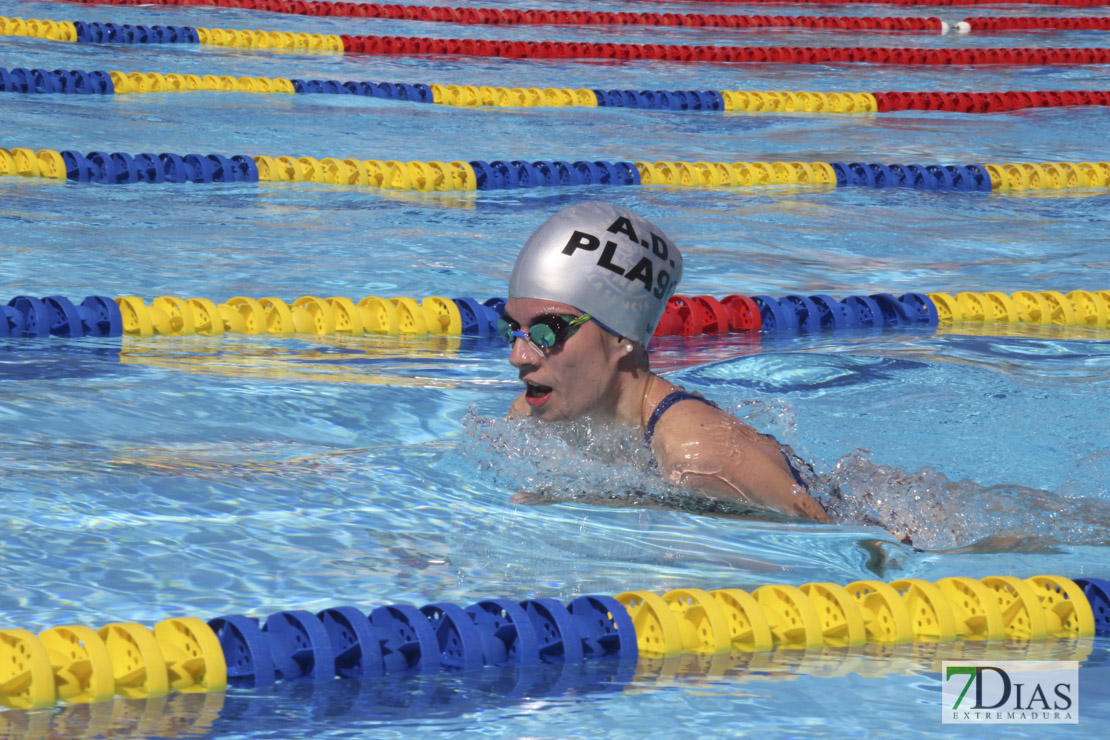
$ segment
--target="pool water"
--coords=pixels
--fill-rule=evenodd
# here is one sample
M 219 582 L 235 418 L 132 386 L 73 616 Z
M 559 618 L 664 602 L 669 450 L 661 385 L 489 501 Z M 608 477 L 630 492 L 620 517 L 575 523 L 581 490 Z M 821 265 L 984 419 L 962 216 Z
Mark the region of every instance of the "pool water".
M 663 489 L 619 431 L 550 430 L 501 418 L 520 387 L 502 344 L 473 338 L 261 337 L 3 340 L 0 353 L 0 482 L 7 502 L 0 589 L 4 626 L 31 628 L 299 609 L 546 596 L 833 581 L 1054 573 L 1074 577 L 1110 575 L 1110 333 L 1102 329 L 954 327 L 829 336 L 664 338 L 653 344 L 652 367 L 781 440 L 814 465 L 823 497 L 840 490 L 836 526 L 758 521 L 629 506 L 597 507 L 566 499 L 544 507 L 511 504 L 513 493 L 550 488 L 570 492 Z M 595 186 L 470 193 L 385 192 L 311 184 L 95 185 L 0 177 L 0 284 L 4 301 L 16 295 L 201 296 L 219 303 L 233 296 L 501 296 L 522 239 L 557 208 L 591 197 L 630 207 L 662 226 L 685 253 L 684 295 L 817 294 L 1110 289 L 1105 191 L 1014 194 L 791 188 L 692 190 Z M 673 112 L 618 109 L 464 109 L 355 97 L 192 92 L 119 96 L 0 95 L 1 147 L 286 155 L 390 160 L 561 159 L 934 163 L 1106 161 L 1107 108 L 1041 109 L 989 115 L 907 112 L 873 116 Z M 302 737 L 489 735 L 523 737 L 974 735 L 940 723 L 938 658 L 984 655 L 979 645 L 871 647 L 857 654 L 717 658 L 349 681 L 0 714 L 0 735 Z M 1102 89 L 1106 68 L 807 66 L 347 56 L 178 46 L 93 46 L 0 36 L 0 66 L 541 87 L 856 91 Z M 93 6 L 0 0 L 0 16 L 384 35 L 800 45 L 1099 46 L 1099 32 L 1016 32 L 976 36 L 661 28 L 494 27 L 293 16 L 214 8 Z M 1080 726 L 992 726 L 991 736 L 1097 736 L 1110 713 L 1106 639 L 1010 646 L 987 656 L 1082 659 Z M 774 6 L 773 13 L 869 15 L 1099 15 L 1100 9 Z M 771 14 L 766 6 L 604 2 L 590 9 Z M 511 3 L 504 7 L 577 7 L 576 2 Z

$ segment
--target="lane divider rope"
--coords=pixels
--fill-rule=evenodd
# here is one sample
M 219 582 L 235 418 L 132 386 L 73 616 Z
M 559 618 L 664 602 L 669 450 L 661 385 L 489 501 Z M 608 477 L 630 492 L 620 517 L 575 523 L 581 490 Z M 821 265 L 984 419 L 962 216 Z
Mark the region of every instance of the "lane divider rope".
M 700 3 L 707 2 L 717 4 L 737 3 L 749 5 L 776 4 L 818 4 L 822 5 L 887 4 L 906 6 L 957 6 L 998 5 L 1000 0 L 680 0 L 681 2 Z M 1005 0 L 1005 4 L 1082 7 L 1098 7 L 1110 5 L 1110 0 Z M 643 2 L 658 2 L 658 0 L 639 0 Z
M 970 17 L 956 24 L 956 29 L 962 33 L 973 32 L 993 32 L 1000 31 L 1046 29 L 1059 30 L 1110 30 L 1110 18 L 1102 17 L 1004 17 L 985 16 L 981 17 Z
M 635 661 L 614 659 L 580 663 L 546 664 L 541 671 L 515 671 L 510 668 L 453 672 L 444 675 L 451 691 L 422 690 L 437 687 L 435 680 L 414 692 L 400 692 L 392 676 L 344 684 L 341 692 L 346 702 L 338 711 L 329 706 L 329 717 L 364 716 L 367 707 L 384 706 L 394 710 L 402 704 L 409 717 L 420 712 L 473 711 L 475 690 L 485 697 L 504 695 L 510 704 L 522 698 L 564 697 L 583 688 L 596 691 L 599 680 L 609 692 L 699 678 L 717 680 L 726 675 L 730 684 L 796 680 L 801 674 L 818 680 L 853 675 L 869 679 L 885 679 L 892 675 L 909 676 L 936 666 L 941 660 L 1036 659 L 1044 655 L 1044 644 L 1036 641 L 1016 641 L 991 645 L 966 640 L 943 643 L 915 642 L 902 645 L 869 644 L 844 648 L 825 648 L 815 655 L 788 650 L 765 652 L 734 652 L 671 658 L 640 657 Z M 221 717 L 248 715 L 255 704 L 250 691 L 230 693 L 175 694 L 159 700 L 85 706 L 60 706 L 56 711 L 0 712 L 0 735 L 7 737 L 97 737 L 114 737 L 134 727 L 171 728 L 174 735 L 211 733 Z M 1083 663 L 1091 658 L 1093 643 L 1088 637 L 1054 641 L 1053 654 Z M 302 685 L 278 685 L 269 690 L 284 698 L 294 698 L 300 706 L 324 707 L 327 694 L 307 692 Z
M 948 32 L 949 24 L 937 17 L 816 16 L 790 15 L 785 16 L 614 12 L 597 11 L 514 9 L 438 6 L 413 6 L 369 3 L 321 2 L 310 0 L 212 0 L 203 3 L 192 0 L 67 0 L 76 4 L 147 6 L 152 5 L 205 6 L 244 9 L 310 16 L 408 20 L 475 25 L 585 25 L 662 26 L 721 28 L 806 28 L 836 30 L 919 31 Z M 1004 17 L 985 16 L 968 18 L 956 24 L 955 29 L 961 33 L 1038 29 L 1069 30 L 1110 30 L 1110 19 L 1094 17 Z M 954 5 L 961 4 L 950 1 L 936 4 Z
M 89 152 L 0 148 L 0 174 L 106 184 L 160 183 L 299 182 L 430 192 L 515 189 L 554 186 L 610 185 L 614 186 L 725 187 L 739 188 L 784 185 L 817 188 L 843 187 L 906 188 L 934 191 L 998 192 L 1103 188 L 1110 188 L 1110 162 L 1002 163 L 964 165 L 796 162 L 573 161 L 431 161 L 367 160 L 281 156 L 200 154 Z
M 703 27 L 712 28 L 758 28 L 787 27 L 841 30 L 930 31 L 945 32 L 949 28 L 940 18 L 792 16 L 650 13 L 569 10 L 505 9 L 482 7 L 427 6 L 340 2 L 318 2 L 311 0 L 208 0 L 202 3 L 191 0 L 70 0 L 76 4 L 119 5 L 206 6 L 243 9 L 309 16 L 388 19 L 478 25 L 607 25 Z
M 1110 48 L 939 48 L 868 47 L 695 46 L 681 45 L 595 43 L 380 36 L 359 36 L 220 29 L 85 22 L 64 23 L 6 18 L 0 24 L 0 35 L 15 35 L 83 43 L 194 43 L 235 48 L 280 49 L 337 53 L 354 53 L 374 55 L 421 54 L 540 59 L 579 59 L 662 60 L 686 63 L 714 62 L 811 64 L 852 63 L 907 65 L 1086 65 L 1110 63 Z
M 853 93 L 841 92 L 713 90 L 644 90 L 500 87 L 388 82 L 348 81 L 143 72 L 63 70 L 0 68 L 0 92 L 35 94 L 130 94 L 201 91 L 226 91 L 271 94 L 341 94 L 462 107 L 617 107 L 679 111 L 727 111 L 793 113 L 854 114 L 911 110 L 983 113 L 1033 108 L 1110 105 L 1110 91 L 898 92 Z
M 191 617 L 168 619 L 149 629 L 139 623 L 114 623 L 96 630 L 80 625 L 55 627 L 35 634 L 23 629 L 0 629 L 0 704 L 21 709 L 51 706 L 57 702 L 92 703 L 118 696 L 134 699 L 155 698 L 173 692 L 222 691 L 227 685 L 263 688 L 281 680 L 316 682 L 403 674 L 482 669 L 486 666 L 563 665 L 606 659 L 629 663 L 692 654 L 758 653 L 927 642 L 1077 639 L 1109 635 L 1110 582 L 1041 575 L 1024 579 L 1008 576 L 942 578 L 935 582 L 912 578 L 895 581 L 861 580 L 842 586 L 834 583 L 768 584 L 752 590 L 679 588 L 663 594 L 631 590 L 614 596 L 584 595 L 565 604 L 549 597 L 522 600 L 487 598 L 465 606 L 436 601 L 425 605 L 389 604 L 365 612 L 356 606 L 337 606 L 314 613 L 303 610 L 280 611 L 261 618 L 235 614 L 204 621 Z
M 904 65 L 1074 65 L 1103 64 L 1110 60 L 1110 48 L 954 48 L 711 46 L 594 43 L 456 39 L 432 39 L 401 37 L 343 36 L 344 48 L 347 52 L 379 55 L 396 54 L 442 54 L 487 57 L 580 59 L 659 60 L 687 63 L 717 62 L 811 64 L 858 63 Z
M 89 296 L 79 303 L 58 294 L 46 297 L 16 296 L 0 307 L 0 337 L 136 337 L 240 334 L 282 336 L 298 334 L 356 336 L 367 334 L 495 337 L 505 298 L 495 297 L 482 302 L 470 297 L 387 298 L 371 296 L 360 298 L 303 296 L 289 302 L 277 297 L 253 298 L 238 296 L 218 304 L 209 299 L 160 296 L 148 303 L 136 295 L 116 297 Z M 944 324 L 1059 326 L 1110 329 L 1110 290 L 1073 290 L 1069 292 L 1048 291 L 928 293 L 854 295 L 838 300 L 828 295 L 742 296 L 672 296 L 655 331 L 655 336 L 689 336 L 743 333 L 789 334 L 891 329 L 914 326 L 934 327 Z

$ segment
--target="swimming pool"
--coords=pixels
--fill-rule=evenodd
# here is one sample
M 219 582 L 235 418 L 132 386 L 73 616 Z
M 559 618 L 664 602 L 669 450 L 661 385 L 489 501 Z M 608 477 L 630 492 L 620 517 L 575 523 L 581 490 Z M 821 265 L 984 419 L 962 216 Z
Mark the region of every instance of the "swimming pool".
M 1059 573 L 1075 578 L 1110 573 L 1106 537 L 1110 451 L 1107 331 L 1042 327 L 997 331 L 965 326 L 841 335 L 667 338 L 659 341 L 652 364 L 784 441 L 839 485 L 890 501 L 924 553 L 857 522 L 825 527 L 718 519 L 665 511 L 509 504 L 509 495 L 544 480 L 608 490 L 644 481 L 606 458 L 605 439 L 584 463 L 552 434 L 497 422 L 518 387 L 502 346 L 471 338 L 257 336 L 4 340 L 1 467 L 10 510 L 2 571 L 4 624 L 36 631 L 59 624 L 153 623 L 175 615 L 266 614 L 283 609 L 508 598 L 828 581 Z M 560 206 L 591 196 L 630 206 L 666 228 L 686 254 L 685 294 L 818 294 L 1107 289 L 1105 190 L 1001 194 L 863 189 L 694 189 L 591 187 L 445 193 L 391 192 L 314 184 L 102 185 L 1 177 L 5 303 L 13 295 L 260 296 L 500 296 L 522 237 Z M 351 96 L 199 92 L 112 96 L 2 95 L 3 146 L 67 150 L 205 152 L 410 160 L 594 160 L 971 162 L 1105 160 L 1106 107 L 1048 108 L 987 115 L 914 111 L 869 116 L 560 108 L 455 108 Z M 647 718 L 671 734 L 942 734 L 934 655 L 925 649 L 876 647 L 864 653 L 737 665 L 699 659 L 563 672 L 502 672 L 308 684 L 0 715 L 14 735 L 52 726 L 62 734 L 271 736 L 424 735 L 477 731 L 508 736 L 641 735 Z M 0 36 L 0 66 L 543 87 L 853 91 L 1096 89 L 1105 67 L 924 67 L 710 64 L 315 54 L 209 47 L 64 44 Z M 0 2 L 0 16 L 344 33 L 611 41 L 609 28 L 471 26 L 295 16 L 225 9 Z M 919 35 L 824 31 L 621 28 L 622 42 L 963 47 L 1101 45 L 1098 32 Z M 1081 733 L 1094 737 L 1106 711 L 1106 641 L 1077 646 L 1054 642 L 1007 647 L 1008 656 L 1083 659 Z M 971 16 L 983 9 L 850 6 L 821 14 Z M 761 13 L 764 6 L 651 4 L 677 12 Z M 1006 7 L 995 15 L 1063 15 L 1063 9 Z

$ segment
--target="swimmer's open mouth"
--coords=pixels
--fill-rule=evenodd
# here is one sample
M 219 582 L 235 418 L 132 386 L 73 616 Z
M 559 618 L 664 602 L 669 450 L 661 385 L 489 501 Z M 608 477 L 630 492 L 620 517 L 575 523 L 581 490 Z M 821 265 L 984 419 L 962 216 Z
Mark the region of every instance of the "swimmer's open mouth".
M 526 380 L 526 396 L 533 398 L 538 398 L 543 397 L 551 393 L 553 389 L 550 387 L 528 382 Z

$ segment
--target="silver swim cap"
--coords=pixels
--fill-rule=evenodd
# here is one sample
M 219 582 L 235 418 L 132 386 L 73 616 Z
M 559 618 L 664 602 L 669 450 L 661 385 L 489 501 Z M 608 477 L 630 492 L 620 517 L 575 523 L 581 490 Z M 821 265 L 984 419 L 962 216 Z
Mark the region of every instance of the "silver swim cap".
M 681 278 L 683 258 L 674 244 L 653 224 L 625 208 L 601 202 L 586 202 L 562 209 L 545 221 L 530 237 L 517 257 L 510 279 L 509 298 L 537 298 L 563 302 L 589 314 L 616 333 L 646 346 Z

